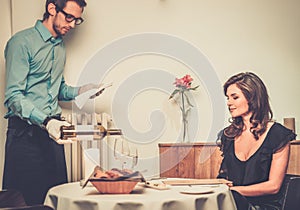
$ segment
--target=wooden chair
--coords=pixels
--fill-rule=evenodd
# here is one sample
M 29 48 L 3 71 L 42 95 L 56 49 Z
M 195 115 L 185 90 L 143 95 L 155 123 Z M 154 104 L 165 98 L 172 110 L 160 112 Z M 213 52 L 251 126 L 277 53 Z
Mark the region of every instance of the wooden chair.
M 298 175 L 286 174 L 283 187 L 284 193 L 283 205 L 282 210 L 299 210 L 300 208 L 300 176 Z
M 22 193 L 16 190 L 15 190 L 9 189 L 11 190 L 1 190 L 0 193 L 0 208 L 18 207 L 21 207 L 26 206 L 26 203 L 22 194 Z

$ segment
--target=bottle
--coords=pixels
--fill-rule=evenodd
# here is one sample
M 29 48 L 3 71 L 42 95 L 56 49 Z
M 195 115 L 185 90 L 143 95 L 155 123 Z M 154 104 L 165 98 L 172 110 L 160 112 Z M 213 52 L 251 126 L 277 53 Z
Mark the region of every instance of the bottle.
M 122 131 L 121 129 L 113 128 L 106 129 L 101 125 L 97 125 L 93 126 L 89 125 L 88 126 L 84 125 L 73 125 L 69 126 L 62 126 L 61 129 L 61 139 L 64 140 L 70 139 L 79 140 L 101 140 L 105 137 L 107 136 L 111 136 L 122 135 Z M 89 136 L 89 138 L 83 138 L 87 136 Z

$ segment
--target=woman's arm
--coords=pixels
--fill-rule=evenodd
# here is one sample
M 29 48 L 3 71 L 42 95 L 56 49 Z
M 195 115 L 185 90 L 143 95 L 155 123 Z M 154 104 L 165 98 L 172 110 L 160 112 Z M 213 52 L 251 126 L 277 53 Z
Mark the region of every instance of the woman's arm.
M 290 143 L 289 143 L 272 155 L 274 156 L 273 157 L 270 170 L 269 179 L 269 180 L 264 182 L 247 186 L 234 186 L 229 189 L 234 190 L 245 196 L 258 196 L 270 194 L 275 194 L 279 191 L 287 170 L 288 163 L 289 159 L 290 147 Z

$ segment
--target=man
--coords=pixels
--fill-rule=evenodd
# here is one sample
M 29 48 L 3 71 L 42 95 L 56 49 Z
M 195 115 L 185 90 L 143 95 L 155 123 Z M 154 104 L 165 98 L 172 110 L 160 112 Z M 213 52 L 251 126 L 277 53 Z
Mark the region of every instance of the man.
M 6 69 L 6 79 L 5 106 L 9 109 L 4 118 L 8 118 L 8 126 L 5 150 L 5 159 L 3 179 L 3 188 L 6 189 L 14 188 L 22 192 L 27 205 L 42 204 L 48 189 L 55 185 L 67 182 L 67 177 L 64 153 L 64 147 L 57 142 L 60 137 L 60 126 L 70 124 L 60 119 L 61 109 L 58 104 L 58 100 L 72 100 L 78 95 L 84 92 L 97 87 L 97 85 L 90 84 L 79 87 L 71 87 L 66 84 L 63 77 L 63 72 L 66 58 L 64 44 L 62 38 L 71 29 L 83 22 L 81 15 L 86 4 L 85 0 L 46 0 L 46 6 L 43 20 L 38 20 L 34 27 L 22 31 L 15 34 L 8 42 L 5 49 Z

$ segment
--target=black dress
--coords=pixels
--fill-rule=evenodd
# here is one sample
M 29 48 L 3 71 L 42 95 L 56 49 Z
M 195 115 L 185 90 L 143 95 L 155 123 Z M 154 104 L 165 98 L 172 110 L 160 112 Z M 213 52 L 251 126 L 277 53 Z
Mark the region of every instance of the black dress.
M 274 123 L 268 132 L 263 143 L 259 148 L 248 160 L 244 161 L 239 160 L 236 156 L 234 150 L 234 139 L 226 137 L 222 131 L 221 136 L 221 149 L 223 153 L 223 161 L 222 161 L 219 173 L 218 178 L 224 178 L 233 181 L 234 186 L 245 186 L 258 183 L 263 182 L 268 180 L 271 163 L 273 154 L 277 151 L 285 146 L 290 140 L 294 140 L 296 136 L 293 132 L 285 127 L 278 123 Z M 280 209 L 281 205 L 281 200 L 283 195 L 282 192 L 272 195 L 261 196 L 245 197 L 241 196 L 239 193 L 235 192 L 233 194 L 235 198 L 237 203 L 243 199 L 249 202 L 248 208 L 245 208 L 241 210 L 254 209 L 258 209 L 269 210 Z

